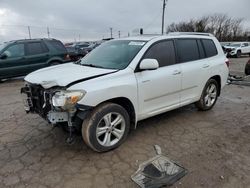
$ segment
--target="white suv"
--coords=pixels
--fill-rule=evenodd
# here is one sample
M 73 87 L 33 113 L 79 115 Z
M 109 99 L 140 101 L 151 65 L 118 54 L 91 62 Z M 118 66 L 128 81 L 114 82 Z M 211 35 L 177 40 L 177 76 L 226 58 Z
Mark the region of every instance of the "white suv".
M 72 132 L 72 128 L 81 128 L 83 138 L 87 145 L 96 151 L 101 152 L 110 150 L 120 145 L 126 138 L 129 132 L 130 128 L 135 128 L 138 121 L 193 103 L 201 110 L 209 110 L 214 106 L 222 88 L 226 84 L 228 73 L 227 60 L 219 43 L 216 38 L 209 34 L 193 33 L 176 33 L 163 36 L 140 36 L 109 41 L 101 45 L 81 60 L 76 63 L 71 63 L 42 69 L 34 72 L 25 77 L 26 85 L 20 90 L 25 96 L 25 107 L 27 112 L 37 113 L 51 124 L 58 124 L 67 122 L 70 132 Z
M 250 56 L 250 42 L 233 42 L 228 45 L 224 46 L 225 50 L 228 54 L 228 56 L 230 56 L 237 57 L 237 58 L 241 57 L 242 53 L 243 55 L 245 54 Z

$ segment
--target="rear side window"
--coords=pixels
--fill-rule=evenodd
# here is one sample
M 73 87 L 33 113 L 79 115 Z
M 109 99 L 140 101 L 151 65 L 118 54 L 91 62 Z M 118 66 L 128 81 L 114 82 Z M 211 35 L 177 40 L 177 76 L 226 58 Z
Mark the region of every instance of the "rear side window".
M 199 51 L 198 46 L 196 40 L 197 39 L 178 39 L 177 42 L 177 48 L 179 59 L 179 63 L 188 62 L 188 61 L 192 61 L 200 59 L 199 55 Z
M 168 40 L 170 41 L 162 41 L 157 43 L 150 47 L 150 48 L 146 53 L 144 57 L 144 59 L 150 58 L 151 59 L 155 59 L 158 61 L 159 65 L 159 67 L 161 67 L 175 64 L 176 60 L 175 57 L 175 53 L 174 44 L 172 40 Z
M 66 52 L 66 48 L 64 46 L 60 41 L 54 40 L 52 41 L 48 41 L 48 42 L 52 47 L 58 51 Z
M 44 45 L 40 42 L 33 42 L 25 44 L 27 45 L 27 55 L 35 55 L 45 53 L 47 52 L 47 50 Z
M 202 39 L 202 42 L 205 50 L 206 56 L 206 57 L 210 57 L 214 56 L 218 54 L 216 47 L 213 41 L 209 39 Z
M 243 47 L 246 47 L 250 45 L 247 43 L 243 43 Z

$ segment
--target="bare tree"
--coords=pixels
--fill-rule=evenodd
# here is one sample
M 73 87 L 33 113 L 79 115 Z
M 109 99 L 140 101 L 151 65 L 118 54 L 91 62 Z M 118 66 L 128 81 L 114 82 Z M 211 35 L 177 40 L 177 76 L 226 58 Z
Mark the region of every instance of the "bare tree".
M 170 24 L 167 29 L 167 32 L 208 32 L 213 34 L 221 41 L 232 41 L 236 40 L 243 39 L 247 40 L 247 35 L 242 26 L 243 19 L 241 18 L 236 18 L 238 19 L 228 17 L 228 15 L 224 14 L 213 14 L 215 15 L 204 16 L 198 19 L 192 19 L 186 22 L 174 23 Z

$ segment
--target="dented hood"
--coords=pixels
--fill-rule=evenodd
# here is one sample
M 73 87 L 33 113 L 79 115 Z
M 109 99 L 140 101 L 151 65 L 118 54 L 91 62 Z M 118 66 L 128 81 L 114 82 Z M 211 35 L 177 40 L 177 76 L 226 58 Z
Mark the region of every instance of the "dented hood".
M 25 81 L 26 81 L 33 84 L 38 84 L 42 86 L 47 89 L 56 86 L 62 86 L 64 87 L 81 80 L 86 80 L 114 72 L 115 70 L 98 68 L 83 66 L 78 64 L 70 63 L 66 63 L 68 64 L 59 65 L 41 69 L 31 73 L 25 77 Z

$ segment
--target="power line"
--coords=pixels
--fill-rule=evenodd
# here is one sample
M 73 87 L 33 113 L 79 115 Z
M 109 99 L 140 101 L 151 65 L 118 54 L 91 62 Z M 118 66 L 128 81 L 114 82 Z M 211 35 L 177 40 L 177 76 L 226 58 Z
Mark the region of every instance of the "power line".
M 31 28 L 48 28 L 48 26 L 47 27 L 45 26 L 28 25 L 20 25 L 22 24 L 17 25 L 5 24 L 1 24 L 1 27 L 27 27 L 29 26 Z M 76 29 L 61 28 L 59 28 L 61 27 L 49 27 L 51 29 L 60 30 L 71 31 L 75 31 L 80 32 L 78 31 L 85 32 L 86 32 L 86 30 Z

